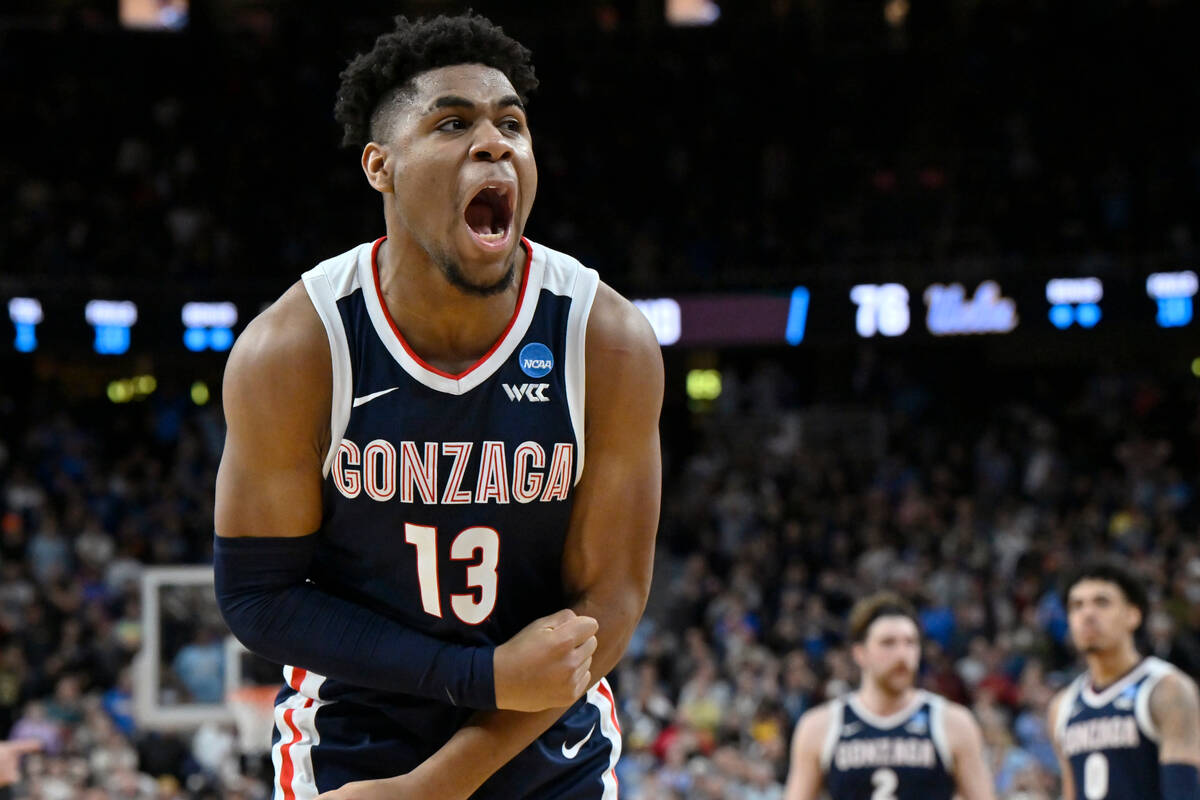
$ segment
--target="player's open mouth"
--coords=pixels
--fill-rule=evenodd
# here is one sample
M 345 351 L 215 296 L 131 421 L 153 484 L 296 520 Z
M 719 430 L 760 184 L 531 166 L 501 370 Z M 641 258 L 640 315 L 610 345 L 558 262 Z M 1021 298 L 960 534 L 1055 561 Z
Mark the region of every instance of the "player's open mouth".
M 513 217 L 512 200 L 513 193 L 509 186 L 499 184 L 488 184 L 479 190 L 468 204 L 464 212 L 464 218 L 468 228 L 477 242 L 486 249 L 502 250 L 508 242 Z

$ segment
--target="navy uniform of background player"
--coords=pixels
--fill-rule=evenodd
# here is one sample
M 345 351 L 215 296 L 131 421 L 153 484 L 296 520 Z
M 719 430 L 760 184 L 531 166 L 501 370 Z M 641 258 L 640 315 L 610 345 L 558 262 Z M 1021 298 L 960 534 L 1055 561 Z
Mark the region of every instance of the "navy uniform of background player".
M 601 678 L 617 663 L 643 610 L 649 587 L 660 492 L 658 422 L 663 382 L 660 349 L 644 316 L 574 259 L 521 237 L 538 185 L 524 98 L 536 84 L 527 50 L 478 15 L 409 22 L 403 18 L 343 72 L 336 113 L 372 187 L 382 194 L 387 235 L 320 264 L 247 328 L 230 356 L 223 393 L 229 431 L 217 483 L 215 563 L 218 599 L 231 628 L 251 649 L 288 666 L 275 713 L 275 797 L 398 798 L 615 798 L 619 734 L 611 689 Z
M 1146 612 L 1147 598 L 1139 580 L 1125 568 L 1104 561 L 1085 565 L 1069 577 L 1064 591 L 1072 643 L 1087 661 L 1087 670 L 1054 698 L 1049 710 L 1049 723 L 1062 766 L 1063 797 L 1068 800 L 1194 800 L 1200 797 L 1197 767 L 1200 762 L 1200 702 L 1194 681 L 1164 660 L 1139 655 L 1134 638 Z
M 799 720 L 793 742 L 785 800 L 816 800 L 823 788 L 833 800 L 947 800 L 957 795 L 965 800 L 991 800 L 994 796 L 991 778 L 982 754 L 982 737 L 976 722 L 965 708 L 914 686 L 920 655 L 920 636 L 915 610 L 898 595 L 882 593 L 860 600 L 851 611 L 849 622 L 854 658 L 862 674 L 860 690 L 810 710 Z

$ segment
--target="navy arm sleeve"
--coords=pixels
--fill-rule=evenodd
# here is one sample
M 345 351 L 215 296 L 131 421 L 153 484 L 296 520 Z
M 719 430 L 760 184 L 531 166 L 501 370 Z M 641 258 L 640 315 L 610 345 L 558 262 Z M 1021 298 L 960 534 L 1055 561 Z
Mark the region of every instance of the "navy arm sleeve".
M 1163 800 L 1200 800 L 1200 773 L 1194 765 L 1187 763 L 1176 763 L 1172 762 L 1160 765 L 1160 777 Z
M 301 537 L 214 537 L 215 592 L 220 610 L 231 631 L 249 650 L 277 663 L 295 665 L 355 686 L 430 698 L 473 709 L 495 709 L 493 648 L 454 644 L 423 634 L 362 606 L 330 594 L 306 580 L 317 543 L 316 533 Z

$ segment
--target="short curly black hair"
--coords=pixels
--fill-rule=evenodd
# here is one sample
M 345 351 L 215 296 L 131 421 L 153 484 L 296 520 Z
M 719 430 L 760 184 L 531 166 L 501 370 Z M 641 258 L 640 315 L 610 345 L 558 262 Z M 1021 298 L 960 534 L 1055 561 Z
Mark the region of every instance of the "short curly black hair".
M 378 37 L 370 51 L 358 54 L 340 74 L 341 83 L 335 106 L 335 119 L 343 128 L 342 145 L 361 149 L 379 133 L 380 111 L 412 89 L 412 78 L 428 70 L 460 64 L 481 64 L 497 69 L 505 74 L 524 104 L 538 84 L 531 61 L 531 51 L 504 33 L 502 29 L 483 16 L 469 11 L 461 15 L 421 18 L 411 21 L 402 15 L 395 17 L 395 29 Z
M 1149 609 L 1149 599 L 1145 584 L 1132 570 L 1110 557 L 1098 557 L 1083 563 L 1067 573 L 1061 587 L 1061 597 L 1064 605 L 1068 607 L 1070 591 L 1079 583 L 1085 580 L 1094 580 L 1112 583 L 1119 588 L 1128 603 L 1138 608 L 1142 615 L 1144 621 Z

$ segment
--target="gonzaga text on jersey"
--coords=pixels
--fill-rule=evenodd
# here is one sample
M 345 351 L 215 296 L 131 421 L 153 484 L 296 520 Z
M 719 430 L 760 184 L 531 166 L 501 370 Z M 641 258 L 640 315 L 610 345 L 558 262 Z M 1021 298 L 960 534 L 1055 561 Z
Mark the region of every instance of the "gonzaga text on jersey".
M 348 439 L 342 439 L 332 469 L 333 483 L 343 496 L 351 500 L 365 493 L 372 501 L 385 502 L 398 498 L 400 502 L 433 505 L 540 502 L 562 501 L 567 499 L 573 476 L 574 447 L 572 443 L 555 443 L 550 454 L 537 442 L 525 441 L 514 448 L 502 441 L 468 442 L 426 442 L 400 441 L 399 447 L 384 439 L 375 439 L 362 447 Z M 474 482 L 466 478 L 470 474 L 477 476 Z

